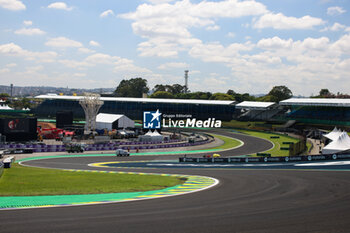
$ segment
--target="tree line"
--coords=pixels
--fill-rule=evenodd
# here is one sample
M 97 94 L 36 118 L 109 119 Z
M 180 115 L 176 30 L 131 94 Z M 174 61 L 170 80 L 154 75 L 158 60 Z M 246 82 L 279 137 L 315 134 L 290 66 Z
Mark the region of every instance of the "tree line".
M 160 98 L 183 99 L 188 99 L 211 100 L 230 100 L 239 102 L 246 101 L 255 101 L 274 102 L 278 102 L 285 99 L 291 98 L 293 94 L 289 88 L 285 86 L 276 86 L 272 88 L 270 92 L 266 95 L 261 97 L 256 97 L 246 93 L 241 94 L 236 92 L 232 90 L 229 90 L 225 93 L 219 93 L 204 92 L 200 91 L 194 92 L 186 91 L 186 87 L 184 85 L 176 84 L 169 85 L 157 84 L 151 91 L 148 85 L 147 80 L 139 77 L 140 78 L 134 78 L 127 80 L 122 80 L 114 92 L 114 96 L 119 97 L 134 97 L 139 98 L 143 97 L 143 93 L 152 93 L 147 97 L 152 98 Z

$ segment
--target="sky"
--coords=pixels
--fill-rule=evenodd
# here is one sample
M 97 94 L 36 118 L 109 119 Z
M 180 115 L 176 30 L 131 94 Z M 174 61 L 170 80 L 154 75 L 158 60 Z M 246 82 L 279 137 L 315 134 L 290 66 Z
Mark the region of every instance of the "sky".
M 238 93 L 263 94 L 269 92 L 273 86 L 285 85 L 297 96 L 317 95 L 321 89 L 326 88 L 335 93 L 350 93 L 350 0 L 249 0 L 245 1 L 235 0 L 129 0 L 73 0 L 69 1 L 25 0 L 0 0 L 0 85 L 31 86 L 50 86 L 76 88 L 116 88 L 121 80 L 139 77 L 147 79 L 149 87 L 153 88 L 156 84 L 184 84 L 184 70 L 189 70 L 189 88 L 192 92 L 197 91 L 224 92 L 231 89 Z

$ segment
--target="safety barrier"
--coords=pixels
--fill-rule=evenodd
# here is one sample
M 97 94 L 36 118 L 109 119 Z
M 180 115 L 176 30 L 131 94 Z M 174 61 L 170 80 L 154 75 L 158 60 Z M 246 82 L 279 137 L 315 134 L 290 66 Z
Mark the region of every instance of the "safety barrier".
M 326 155 L 311 155 L 305 156 L 271 157 L 240 157 L 218 158 L 202 158 L 180 157 L 178 162 L 183 163 L 247 163 L 252 162 L 256 163 L 277 162 L 289 162 L 308 161 L 312 161 L 333 160 L 350 159 L 350 154 L 328 154 Z
M 197 141 L 192 143 L 184 142 L 176 144 L 177 140 L 171 140 L 166 143 L 148 142 L 132 142 L 128 143 L 124 142 L 119 143 L 119 145 L 115 143 L 95 144 L 86 144 L 85 151 L 100 151 L 121 149 L 128 150 L 141 150 L 167 148 L 181 147 L 196 146 L 201 145 L 212 142 L 215 139 L 209 138 L 205 140 Z M 31 144 L 27 145 L 21 144 L 11 144 L 9 145 L 0 145 L 0 147 L 5 148 L 8 154 L 32 153 L 34 152 L 38 153 L 43 152 L 62 152 L 66 151 L 65 145 L 57 145 L 35 144 Z

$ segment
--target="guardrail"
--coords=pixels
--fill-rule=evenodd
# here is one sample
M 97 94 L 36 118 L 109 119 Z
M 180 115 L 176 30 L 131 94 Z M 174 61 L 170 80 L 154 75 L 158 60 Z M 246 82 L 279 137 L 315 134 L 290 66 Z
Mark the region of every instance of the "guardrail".
M 25 148 L 23 149 L 7 149 L 2 151 L 4 152 L 1 152 L 5 155 L 12 154 L 29 154 L 33 153 L 33 149 L 31 148 Z
M 279 162 L 287 162 L 310 161 L 334 160 L 350 159 L 350 154 L 329 154 L 325 155 L 315 155 L 301 156 L 279 157 L 240 157 L 218 158 L 202 158 L 180 157 L 178 162 L 183 163 L 247 163 L 252 162 L 256 163 Z

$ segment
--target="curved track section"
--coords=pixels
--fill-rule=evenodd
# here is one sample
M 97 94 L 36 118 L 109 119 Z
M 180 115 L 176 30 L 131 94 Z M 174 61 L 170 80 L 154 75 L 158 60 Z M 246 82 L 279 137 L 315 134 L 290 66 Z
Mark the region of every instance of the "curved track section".
M 236 169 L 171 169 L 159 168 L 156 172 L 210 176 L 220 180 L 220 184 L 203 192 L 165 198 L 105 205 L 95 205 L 60 208 L 37 209 L 0 211 L 0 218 L 3 225 L 1 232 L 124 232 L 164 233 L 171 232 L 201 232 L 205 233 L 220 232 L 342 232 L 348 232 L 350 225 L 350 172 L 342 171 L 313 171 Z M 88 169 L 87 164 L 110 161 L 112 157 L 89 157 L 85 158 L 72 158 L 31 161 L 27 163 L 34 166 L 80 169 Z M 122 160 L 140 161 L 140 157 L 129 157 Z M 142 157 L 142 160 L 152 160 L 156 157 Z M 116 170 L 113 168 L 89 168 L 104 170 Z M 155 172 L 155 169 L 145 169 L 141 172 Z M 157 159 L 169 159 L 165 156 Z

